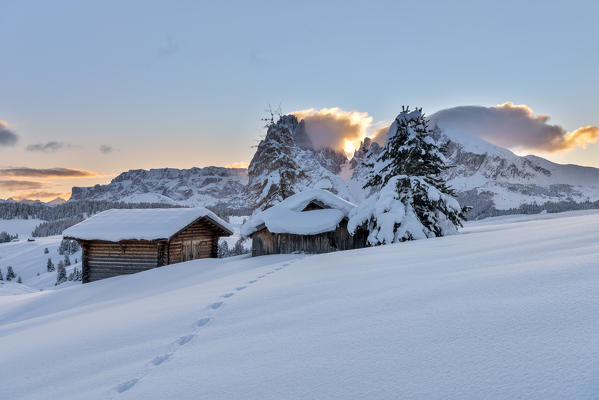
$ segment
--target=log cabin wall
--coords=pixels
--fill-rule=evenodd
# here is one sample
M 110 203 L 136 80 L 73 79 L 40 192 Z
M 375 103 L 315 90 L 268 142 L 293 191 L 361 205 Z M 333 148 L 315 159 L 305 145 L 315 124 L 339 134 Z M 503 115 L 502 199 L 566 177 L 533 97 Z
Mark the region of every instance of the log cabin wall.
M 348 233 L 347 226 L 347 221 L 344 219 L 334 231 L 322 233 L 314 235 L 301 235 L 284 233 L 280 234 L 271 233 L 266 228 L 251 235 L 252 241 L 252 256 L 256 256 L 272 254 L 286 254 L 296 252 L 300 252 L 314 254 L 331 252 L 335 251 L 362 248 L 366 246 L 367 232 L 360 229 L 353 236 Z
M 207 219 L 200 219 L 172 237 L 168 246 L 168 264 L 171 264 L 201 258 L 216 258 L 218 249 L 218 240 L 219 236 L 223 235 L 218 227 Z
M 165 243 L 146 241 L 124 241 L 119 243 L 100 241 L 86 241 L 81 243 L 83 252 L 82 263 L 82 267 L 83 283 L 85 283 L 120 275 L 136 273 L 157 267 L 163 264 L 162 255 L 158 248 L 165 248 Z

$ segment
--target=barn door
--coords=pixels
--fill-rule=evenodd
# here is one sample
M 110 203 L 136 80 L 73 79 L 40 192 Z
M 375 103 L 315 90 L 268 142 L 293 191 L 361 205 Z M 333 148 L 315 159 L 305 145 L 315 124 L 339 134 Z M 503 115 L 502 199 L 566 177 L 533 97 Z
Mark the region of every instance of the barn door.
M 193 259 L 192 246 L 192 241 L 183 241 L 182 244 L 182 252 L 181 256 L 182 260 L 180 261 L 188 261 Z
M 192 251 L 193 259 L 205 258 L 210 256 L 211 252 L 211 240 L 192 240 Z
M 193 240 L 192 243 L 192 253 L 193 259 L 197 259 L 201 258 L 201 244 L 202 244 L 200 240 Z

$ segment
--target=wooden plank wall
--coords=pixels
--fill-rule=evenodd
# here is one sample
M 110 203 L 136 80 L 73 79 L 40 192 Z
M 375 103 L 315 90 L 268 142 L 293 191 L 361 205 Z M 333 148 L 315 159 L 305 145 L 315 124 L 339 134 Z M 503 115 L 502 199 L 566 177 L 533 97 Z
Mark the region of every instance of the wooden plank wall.
M 83 243 L 83 267 L 84 283 L 121 275 L 134 273 L 143 271 L 157 267 L 163 264 L 165 243 L 161 243 L 145 241 L 126 241 L 118 243 L 99 241 L 91 241 Z
M 335 251 L 362 248 L 366 246 L 367 231 L 359 230 L 354 236 L 350 235 L 347 229 L 347 221 L 343 220 L 335 231 L 312 235 L 278 234 L 274 234 L 265 229 L 251 235 L 252 239 L 252 256 L 257 256 L 271 254 L 287 254 L 295 252 L 300 252 L 312 254 L 332 252 Z
M 168 262 L 170 264 L 186 261 L 184 250 L 184 242 L 188 242 L 191 247 L 192 256 L 191 259 L 200 258 L 213 258 L 217 257 L 218 243 L 218 231 L 210 222 L 205 219 L 201 219 L 180 232 L 171 239 L 168 250 L 169 257 Z M 197 251 L 196 245 L 201 242 L 202 244 Z M 193 242 L 196 242 L 195 247 Z

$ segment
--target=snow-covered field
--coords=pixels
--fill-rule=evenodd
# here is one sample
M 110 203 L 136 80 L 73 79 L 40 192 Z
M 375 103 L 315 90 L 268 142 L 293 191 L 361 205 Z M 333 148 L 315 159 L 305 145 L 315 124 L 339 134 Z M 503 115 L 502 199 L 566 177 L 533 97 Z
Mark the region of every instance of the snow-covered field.
M 0 399 L 165 399 L 515 399 L 590 399 L 599 397 L 599 211 L 549 215 L 504 217 L 468 224 L 460 235 L 316 256 L 289 255 L 198 260 L 131 275 L 56 290 L 0 297 Z
M 25 240 L 31 237 L 31 234 L 35 227 L 44 221 L 37 219 L 11 219 L 7 220 L 3 219 L 0 219 L 0 232 L 5 231 L 10 234 L 18 234 L 20 240 Z

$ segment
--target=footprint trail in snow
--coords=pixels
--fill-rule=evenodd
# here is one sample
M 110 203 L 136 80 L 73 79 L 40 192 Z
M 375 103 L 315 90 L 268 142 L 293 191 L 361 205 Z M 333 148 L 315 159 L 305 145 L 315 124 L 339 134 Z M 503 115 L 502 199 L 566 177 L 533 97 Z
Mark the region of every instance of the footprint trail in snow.
M 193 325 L 193 331 L 176 339 L 169 347 L 168 351 L 160 355 L 155 356 L 149 361 L 138 375 L 134 378 L 117 385 L 114 389 L 116 396 L 128 391 L 131 389 L 151 372 L 155 368 L 160 366 L 171 358 L 177 351 L 195 338 L 198 334 L 200 330 L 204 328 L 212 322 L 215 318 L 206 316 L 199 319 Z M 281 270 L 300 259 L 296 259 L 282 264 L 272 270 L 265 273 L 261 274 L 254 279 L 247 282 L 247 284 L 253 284 L 269 275 Z M 224 301 L 217 301 L 206 306 L 204 309 L 211 313 L 215 312 L 221 308 L 225 303 Z M 235 295 L 232 291 L 219 296 L 222 298 L 227 299 Z M 247 285 L 235 287 L 235 291 L 241 291 L 247 288 Z

